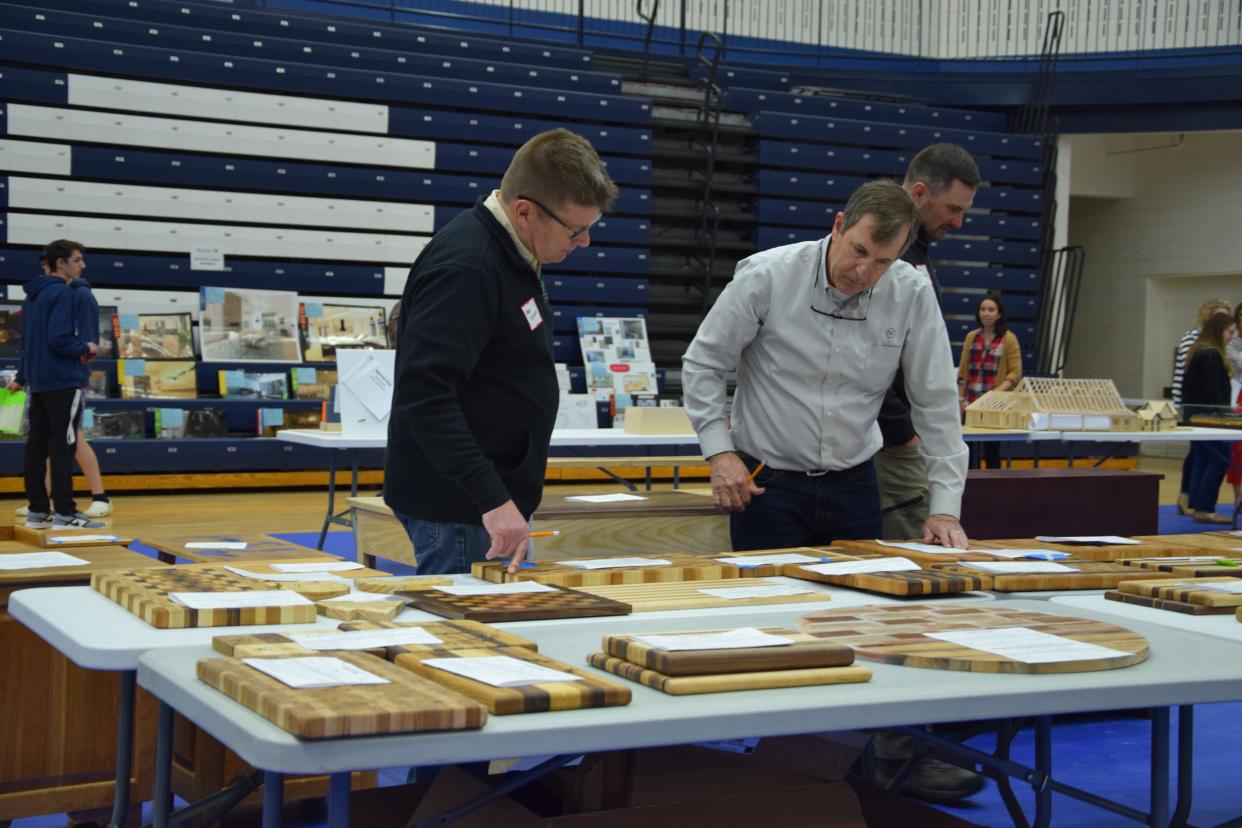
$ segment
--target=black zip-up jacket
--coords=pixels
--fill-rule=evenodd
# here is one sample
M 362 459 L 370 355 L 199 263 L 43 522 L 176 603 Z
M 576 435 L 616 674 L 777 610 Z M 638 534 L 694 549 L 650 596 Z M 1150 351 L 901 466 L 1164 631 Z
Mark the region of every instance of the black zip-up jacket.
M 413 264 L 401 301 L 393 403 L 385 461 L 384 502 L 402 515 L 428 521 L 480 524 L 482 514 L 512 499 L 527 519 L 540 503 L 550 440 L 560 399 L 552 354 L 551 316 L 539 277 L 523 259 L 510 236 L 480 199 L 473 208 L 458 215 L 433 238 Z
M 886 394 L 877 419 L 886 447 L 898 446 L 906 443 L 916 435 L 910 414 L 911 407 L 906 392 L 903 371 L 899 365 L 893 384 Z M 916 239 L 901 259 L 916 267 L 924 266 L 931 281 L 938 301 L 941 296 L 941 288 L 929 256 L 930 241 L 920 225 Z
M 1227 410 L 1232 404 L 1231 393 L 1230 374 L 1225 362 L 1215 348 L 1203 348 L 1193 353 L 1187 366 L 1182 388 L 1183 417 L 1185 421 L 1193 414 L 1220 413 L 1221 408 Z

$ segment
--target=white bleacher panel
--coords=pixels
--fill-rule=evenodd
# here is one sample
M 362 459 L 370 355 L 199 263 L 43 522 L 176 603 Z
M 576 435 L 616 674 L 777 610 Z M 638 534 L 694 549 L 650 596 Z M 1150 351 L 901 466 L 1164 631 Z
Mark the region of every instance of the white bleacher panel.
M 0 139 L 0 171 L 10 172 L 34 173 L 66 176 L 71 174 L 71 149 L 68 145 L 5 139 Z
M 198 292 L 131 289 L 112 289 L 92 286 L 92 292 L 99 305 L 113 305 L 123 309 L 127 313 L 190 313 L 196 321 L 199 317 L 200 302 Z M 87 257 L 88 269 L 85 277 L 90 278 L 89 265 L 89 251 Z
M 399 138 L 229 124 L 17 104 L 8 104 L 8 131 L 9 135 L 197 152 L 303 160 L 370 164 L 417 169 L 433 169 L 435 165 L 435 146 L 433 142 Z
M 68 78 L 68 105 L 177 116 L 333 130 L 387 134 L 389 117 L 386 105 L 227 90 L 69 73 Z
M 422 236 L 397 236 L 381 234 L 214 224 L 189 224 L 118 218 L 108 219 L 32 213 L 10 213 L 6 215 L 9 244 L 43 245 L 51 238 L 74 238 L 90 248 L 113 250 L 175 252 L 188 254 L 194 246 L 214 245 L 223 249 L 225 255 L 253 256 L 292 259 L 407 264 L 414 261 L 428 240 Z
M 120 184 L 104 184 L 65 179 L 37 179 L 14 176 L 9 178 L 9 205 L 15 209 L 55 212 L 70 209 L 74 212 L 156 217 L 167 219 L 244 222 L 290 226 L 312 226 L 431 234 L 434 229 L 434 210 L 431 206 L 390 202 L 246 193 Z
M 409 267 L 386 267 L 384 271 L 384 295 L 401 297 L 404 291 L 409 272 Z

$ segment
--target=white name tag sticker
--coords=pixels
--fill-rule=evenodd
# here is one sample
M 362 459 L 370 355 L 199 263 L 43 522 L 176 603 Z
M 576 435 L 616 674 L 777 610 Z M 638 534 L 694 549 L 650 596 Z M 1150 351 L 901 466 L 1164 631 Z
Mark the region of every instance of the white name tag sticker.
M 531 330 L 534 331 L 543 323 L 543 319 L 540 313 L 535 299 L 532 297 L 521 305 L 521 309 L 526 319 Z

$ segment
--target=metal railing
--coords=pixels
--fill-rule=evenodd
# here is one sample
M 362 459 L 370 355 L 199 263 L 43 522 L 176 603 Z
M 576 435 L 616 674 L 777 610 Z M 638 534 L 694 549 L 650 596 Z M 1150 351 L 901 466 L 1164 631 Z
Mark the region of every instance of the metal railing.
M 1040 297 L 1039 326 L 1036 349 L 1036 373 L 1042 375 L 1061 376 L 1068 356 L 1068 349 L 1080 290 L 1086 251 L 1080 246 L 1068 246 L 1055 250 L 1046 251 L 1045 258 L 1050 263 L 1041 286 Z
M 1055 11 L 1064 16 L 1063 52 L 1094 55 L 1196 48 L 1235 48 L 1242 45 L 1242 1 L 1228 0 L 935 0 L 676 0 L 654 11 L 650 46 L 654 52 L 687 55 L 701 31 L 728 33 L 721 43 L 734 57 L 779 60 L 840 56 L 843 51 L 858 59 L 897 55 L 941 59 L 1025 58 L 1040 55 L 1044 20 Z M 583 46 L 612 43 L 623 48 L 643 49 L 647 27 L 634 22 L 632 0 L 326 0 L 340 4 L 387 12 L 390 21 L 472 28 L 484 33 L 558 40 Z M 234 0 L 239 5 L 268 6 L 268 0 Z M 271 0 L 272 8 L 296 7 L 290 0 Z

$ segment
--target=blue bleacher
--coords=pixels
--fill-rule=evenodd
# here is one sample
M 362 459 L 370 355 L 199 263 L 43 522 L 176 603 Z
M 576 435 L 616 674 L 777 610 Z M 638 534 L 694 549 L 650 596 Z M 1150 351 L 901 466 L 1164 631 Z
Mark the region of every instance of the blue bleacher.
M 202 30 L 288 37 L 359 46 L 378 46 L 410 52 L 582 69 L 590 69 L 592 61 L 591 52 L 573 48 L 447 32 L 426 27 L 376 25 L 338 20 L 322 20 L 297 14 L 292 15 L 237 7 L 232 4 L 184 2 L 180 0 L 41 0 L 40 7 L 159 23 L 194 26 Z
M 737 85 L 732 79 L 725 90 L 724 105 L 726 109 L 746 113 L 765 111 L 809 114 L 828 117 L 840 117 L 897 123 L 907 123 L 999 131 L 1006 130 L 1006 120 L 1003 114 L 949 108 L 910 102 L 895 102 L 868 100 L 829 95 L 802 95 L 768 89 L 752 89 Z
M 932 143 L 949 142 L 960 144 L 974 154 L 1007 158 L 1041 159 L 1043 154 L 1043 141 L 1038 137 L 997 132 L 911 125 L 838 118 L 829 118 L 764 111 L 750 118 L 762 137 L 783 138 L 801 141 L 814 141 L 891 148 L 919 149 Z
M 170 24 L 153 26 L 144 21 L 105 17 L 100 13 L 84 14 L 0 3 L 0 28 L 92 40 L 105 39 L 109 42 L 222 55 L 315 64 L 320 66 L 359 69 L 491 83 L 507 83 L 572 92 L 586 92 L 617 95 L 621 90 L 620 76 L 572 68 L 520 64 L 510 58 L 506 62 L 429 54 L 418 51 L 398 51 L 373 44 L 365 46 L 293 39 L 287 34 L 259 38 L 247 33 L 233 33 L 216 29 L 207 34 L 202 29 Z
M 551 302 L 559 304 L 583 302 L 591 305 L 614 304 L 622 305 L 643 306 L 647 301 L 649 281 L 645 279 L 626 277 L 599 277 L 550 275 L 545 280 L 545 285 Z
M 497 179 L 505 172 L 513 158 L 513 150 L 507 147 L 488 147 L 473 145 L 438 142 L 436 146 L 436 169 L 445 171 L 468 170 L 477 174 L 493 174 Z M 646 159 L 601 156 L 611 178 L 620 185 L 625 184 L 647 187 L 651 185 L 651 161 Z
M 568 334 L 577 334 L 577 318 L 582 317 L 612 317 L 647 318 L 647 309 L 639 307 L 610 306 L 606 307 L 563 305 L 551 304 L 550 309 L 552 316 L 552 329 L 555 333 Z M 576 361 L 581 362 L 580 356 Z
M 996 294 L 942 292 L 940 304 L 943 314 L 955 316 L 974 316 L 981 300 Z M 999 295 L 1005 306 L 1006 317 L 1010 320 L 1033 319 L 1038 315 L 1039 301 L 1037 296 L 1010 293 Z
M 1033 268 L 993 268 L 947 264 L 937 264 L 936 272 L 942 286 L 978 289 L 1003 292 L 1012 291 L 1037 291 L 1039 287 L 1039 273 Z
M 1041 228 L 1041 220 L 1039 216 L 1019 215 L 987 214 L 970 212 L 965 215 L 960 233 L 965 235 L 986 236 L 994 238 L 1036 240 L 1040 238 Z
M 586 120 L 634 125 L 650 123 L 649 100 L 591 93 L 564 92 L 520 86 L 421 77 L 407 74 L 325 67 L 310 63 L 281 62 L 240 57 L 222 60 L 216 55 L 0 29 L 0 52 L 7 61 L 155 80 L 238 87 L 269 92 L 312 94 L 338 98 L 477 109 L 487 111 L 557 115 L 569 111 Z
M 946 319 L 951 343 L 960 344 L 968 333 L 978 327 L 978 323 L 972 317 L 968 319 Z M 1035 324 L 1026 322 L 1014 322 L 1008 326 L 1018 339 L 1020 344 L 1024 348 L 1033 347 L 1037 337 L 1037 328 Z
M 860 186 L 871 179 L 848 175 L 828 175 L 815 171 L 797 172 L 764 168 L 759 171 L 758 188 L 760 196 L 785 196 L 796 198 L 836 201 L 844 201 Z M 1038 213 L 1042 210 L 1042 191 L 1037 189 L 995 186 L 981 186 L 974 197 L 974 207 L 983 209 Z
M 765 167 L 784 167 L 800 169 L 878 174 L 901 178 L 918 149 L 886 150 L 869 147 L 864 148 L 826 144 L 816 144 L 763 139 L 758 142 L 760 163 Z M 983 181 L 993 184 L 1013 184 L 1036 186 L 1042 185 L 1043 171 L 1042 163 L 1008 159 L 999 160 L 981 157 L 976 159 Z
M 995 264 L 1027 266 L 1033 268 L 1038 266 L 1040 252 L 1038 244 L 1034 242 L 1012 242 L 963 238 L 958 235 L 951 235 L 940 241 L 935 243 L 932 249 L 932 255 L 936 261 L 955 261 L 986 262 Z

